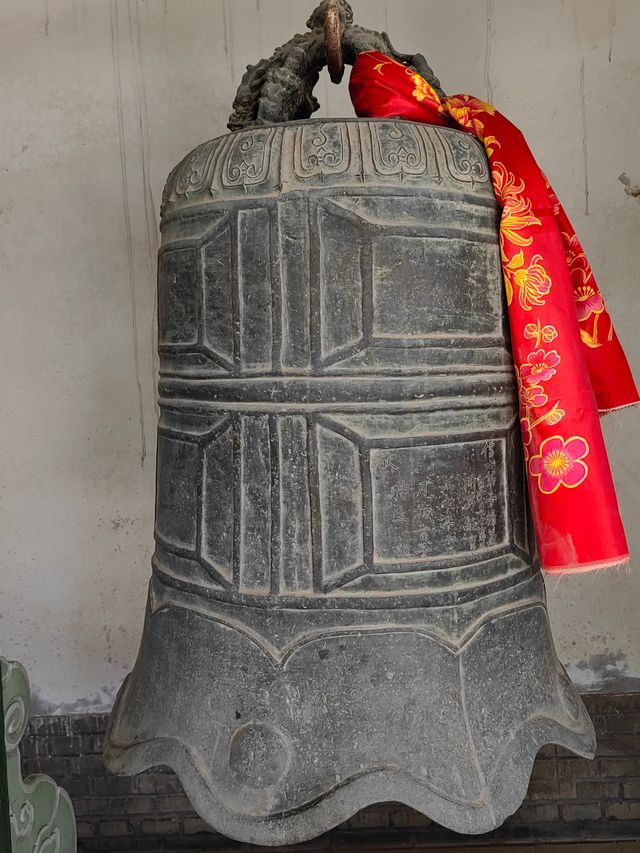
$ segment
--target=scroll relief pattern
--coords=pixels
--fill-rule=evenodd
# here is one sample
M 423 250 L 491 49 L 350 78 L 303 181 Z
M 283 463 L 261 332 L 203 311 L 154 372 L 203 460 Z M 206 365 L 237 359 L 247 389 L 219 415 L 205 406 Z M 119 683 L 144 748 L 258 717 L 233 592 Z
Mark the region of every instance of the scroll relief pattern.
M 486 159 L 480 145 L 475 139 L 460 131 L 442 133 L 440 129 L 406 121 L 348 121 L 311 122 L 246 130 L 210 141 L 191 152 L 170 175 L 163 195 L 162 214 L 168 213 L 189 204 L 201 204 L 214 198 L 222 200 L 240 194 L 259 194 L 322 183 L 323 178 L 341 176 L 345 183 L 364 186 L 399 178 L 408 181 L 408 186 L 427 181 L 460 189 L 465 186 L 484 189 L 488 196 L 492 196 Z

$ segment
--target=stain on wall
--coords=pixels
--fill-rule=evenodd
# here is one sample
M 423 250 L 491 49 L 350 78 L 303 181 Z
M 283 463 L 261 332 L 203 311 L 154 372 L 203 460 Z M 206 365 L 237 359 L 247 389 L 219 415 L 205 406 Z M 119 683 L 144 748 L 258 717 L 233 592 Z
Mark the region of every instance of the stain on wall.
M 589 658 L 570 663 L 568 668 L 571 676 L 575 683 L 582 686 L 586 691 L 607 693 L 612 692 L 640 692 L 640 677 L 629 674 L 629 663 L 626 654 L 620 650 L 616 652 L 603 652 L 592 654 Z
M 640 198 L 640 181 L 633 181 L 627 174 L 623 172 L 618 179 L 624 187 L 626 194 L 632 198 Z

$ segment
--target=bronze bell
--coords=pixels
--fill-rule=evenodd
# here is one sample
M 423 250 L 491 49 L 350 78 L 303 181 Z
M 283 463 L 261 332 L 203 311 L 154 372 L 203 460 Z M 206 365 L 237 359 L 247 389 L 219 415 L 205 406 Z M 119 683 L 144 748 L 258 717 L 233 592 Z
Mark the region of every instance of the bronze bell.
M 313 120 L 313 86 L 327 60 L 336 81 L 360 49 L 378 49 L 409 65 L 440 87 L 423 57 L 397 54 L 386 35 L 356 27 L 348 2 L 323 2 L 310 18 L 308 30 L 247 71 L 234 105 L 229 134 L 196 147 L 171 173 L 165 190 L 158 270 L 160 397 L 155 554 L 146 621 L 138 660 L 119 695 L 110 723 L 105 758 L 109 768 L 125 775 L 166 764 L 178 774 L 196 810 L 214 828 L 242 841 L 268 845 L 295 843 L 317 836 L 373 802 L 399 800 L 460 833 L 482 833 L 496 827 L 522 803 L 536 752 L 549 741 L 590 757 L 595 747 L 592 723 L 555 653 L 530 531 L 499 254 L 498 210 L 482 145 L 461 131 L 397 120 Z

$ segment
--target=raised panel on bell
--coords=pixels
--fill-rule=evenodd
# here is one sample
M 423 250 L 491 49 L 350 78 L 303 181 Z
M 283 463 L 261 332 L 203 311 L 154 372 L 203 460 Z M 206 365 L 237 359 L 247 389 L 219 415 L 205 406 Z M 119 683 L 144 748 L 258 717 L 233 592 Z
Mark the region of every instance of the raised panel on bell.
M 198 337 L 196 301 L 196 295 L 200 282 L 197 252 L 196 248 L 188 247 L 164 252 L 159 256 L 158 271 L 158 329 L 160 347 L 175 345 L 193 345 L 197 343 Z
M 234 480 L 235 446 L 233 425 L 228 421 L 224 429 L 211 437 L 205 445 L 203 452 L 203 480 L 200 513 L 200 558 L 205 566 L 230 581 L 232 580 L 235 549 L 234 536 Z
M 238 212 L 238 298 L 239 354 L 240 364 L 246 371 L 266 371 L 271 368 L 273 339 L 271 260 L 271 247 L 270 211 L 266 208 L 245 209 Z
M 243 416 L 239 419 L 238 432 L 239 449 L 236 509 L 238 516 L 238 550 L 237 587 L 242 592 L 260 594 L 269 593 L 271 586 L 272 533 L 272 459 L 270 425 L 268 415 L 255 416 Z
M 209 238 L 202 248 L 203 278 L 203 347 L 213 356 L 230 367 L 234 360 L 234 293 L 236 289 L 233 250 L 233 236 L 232 227 L 228 224 Z
M 373 291 L 373 338 L 429 339 L 446 336 L 448 342 L 460 337 L 497 336 L 501 333 L 502 307 L 500 290 L 486 287 L 486 282 L 499 268 L 498 250 L 494 243 L 426 236 L 380 235 L 373 240 L 372 265 Z
M 371 470 L 375 564 L 401 564 L 459 555 L 496 553 L 507 544 L 508 525 L 505 486 L 505 440 L 488 438 L 484 440 L 371 450 Z
M 339 585 L 340 580 L 364 572 L 363 494 L 363 488 L 359 447 L 348 439 L 322 426 L 316 426 L 317 479 L 317 525 L 320 538 L 320 585 Z
M 276 422 L 277 440 L 279 495 L 278 541 L 277 545 L 279 589 L 281 593 L 305 594 L 311 591 L 313 583 L 313 562 L 311 520 L 310 465 L 308 446 L 308 425 L 306 417 L 290 415 L 278 418 Z
M 363 339 L 365 323 L 363 312 L 363 298 L 366 288 L 364 277 L 370 268 L 370 262 L 366 256 L 367 241 L 360 224 L 344 216 L 334 205 L 318 206 L 318 243 L 315 247 L 316 269 L 319 280 L 319 310 L 320 354 L 322 359 L 334 358 L 352 351 Z
M 278 251 L 277 262 L 280 284 L 281 323 L 278 359 L 283 372 L 307 372 L 311 366 L 311 346 L 310 243 L 309 204 L 307 199 L 299 195 L 281 198 L 277 204 L 277 221 Z
M 156 500 L 156 532 L 165 545 L 184 550 L 195 551 L 196 543 L 197 486 L 200 474 L 199 446 L 192 442 L 160 435 L 158 439 L 158 454 Z

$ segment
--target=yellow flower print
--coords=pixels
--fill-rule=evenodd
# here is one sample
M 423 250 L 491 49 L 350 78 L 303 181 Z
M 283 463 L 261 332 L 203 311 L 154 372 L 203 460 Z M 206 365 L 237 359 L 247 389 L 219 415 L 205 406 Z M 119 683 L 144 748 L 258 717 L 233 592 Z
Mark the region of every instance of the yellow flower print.
M 484 143 L 489 155 L 493 154 L 494 147 L 499 147 L 494 136 L 485 136 L 485 123 L 478 117 L 484 114 L 492 116 L 496 113 L 495 108 L 481 100 L 470 96 L 462 95 L 445 99 L 444 110 L 450 115 L 462 126 L 474 132 Z
M 489 157 L 490 157 L 494 154 L 496 149 L 500 148 L 501 146 L 497 138 L 491 135 L 484 136 L 484 142 L 485 148 Z
M 458 109 L 465 109 L 472 113 L 481 112 L 485 112 L 491 116 L 495 116 L 497 110 L 492 105 L 476 97 L 465 95 L 459 95 L 447 99 L 447 104 L 450 111 Z
M 513 297 L 514 289 L 517 290 L 520 304 L 524 311 L 530 311 L 534 307 L 539 307 L 543 305 L 550 290 L 552 282 L 542 263 L 542 255 L 533 255 L 530 263 L 526 265 L 523 251 L 521 250 L 509 259 L 503 249 L 503 269 L 504 269 L 508 303 L 511 304 Z
M 602 346 L 598 339 L 597 332 L 597 316 L 594 325 L 594 329 L 592 334 L 583 329 L 580 330 L 580 334 L 582 342 L 589 348 L 596 349 Z M 611 340 L 611 337 L 608 338 Z
M 501 240 L 508 240 L 518 246 L 530 246 L 533 241 L 533 236 L 525 237 L 518 232 L 536 225 L 540 225 L 541 221 L 533 214 L 531 201 L 522 195 L 525 190 L 524 181 L 516 179 L 515 175 L 507 170 L 503 163 L 494 162 L 492 166 L 492 174 L 495 193 L 503 209 L 500 227 Z
M 412 93 L 412 96 L 420 102 L 428 99 L 438 104 L 440 103 L 440 99 L 435 91 L 426 80 L 419 74 L 416 73 L 411 75 L 413 81 L 416 87 Z
M 500 227 L 501 236 L 518 246 L 530 246 L 534 240 L 532 236 L 524 237 L 519 232 L 532 226 L 541 224 L 540 220 L 533 215 L 530 201 L 521 196 L 514 199 L 510 199 L 504 204 Z
M 542 342 L 550 343 L 558 337 L 558 332 L 555 326 L 551 325 L 546 325 L 543 327 L 539 319 L 534 323 L 530 323 L 525 326 L 524 333 L 525 338 L 535 341 L 536 348 L 539 348 Z
M 565 410 L 559 407 L 558 403 L 556 403 L 550 412 L 545 415 L 545 422 L 549 425 L 555 425 L 561 421 L 564 417 L 566 413 Z
M 499 201 L 504 205 L 509 200 L 518 199 L 525 189 L 525 184 L 523 180 L 517 180 L 514 174 L 506 169 L 503 163 L 496 161 L 492 166 L 492 176 L 495 191 Z

